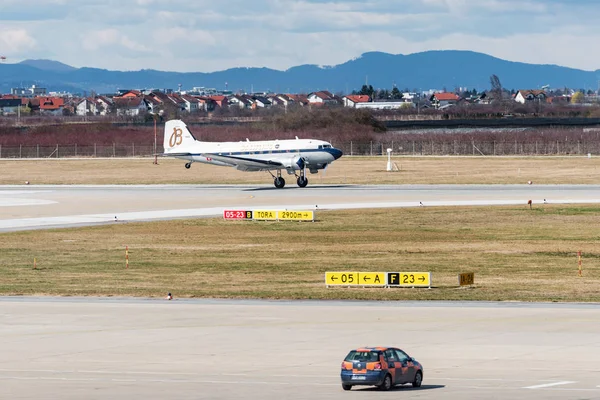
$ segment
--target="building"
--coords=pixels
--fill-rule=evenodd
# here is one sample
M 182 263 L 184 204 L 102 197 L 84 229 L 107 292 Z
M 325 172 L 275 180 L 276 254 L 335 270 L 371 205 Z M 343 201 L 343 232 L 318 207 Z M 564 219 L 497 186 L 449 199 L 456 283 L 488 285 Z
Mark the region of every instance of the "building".
M 11 91 L 11 95 L 30 97 L 41 96 L 45 96 L 47 93 L 47 89 L 45 88 L 35 86 L 37 85 L 33 85 L 29 88 L 12 88 Z
M 402 109 L 415 108 L 415 103 L 406 101 L 401 101 L 391 102 L 384 101 L 380 102 L 367 102 L 357 103 L 354 108 L 360 109 L 364 109 L 362 108 L 368 109 L 385 110 Z
M 310 104 L 339 104 L 339 103 L 335 96 L 331 93 L 327 91 L 319 91 L 310 93 L 307 97 Z
M 371 101 L 371 100 L 370 96 L 366 95 L 347 95 L 349 96 L 344 96 L 342 99 L 344 107 L 355 107 L 360 103 L 367 103 Z
M 453 93 L 444 92 L 442 93 L 434 93 L 429 99 L 433 106 L 438 109 L 445 106 L 452 105 L 456 104 L 459 100 L 459 96 Z
M 524 104 L 527 102 L 535 101 L 544 102 L 545 104 L 547 97 L 545 90 L 519 90 L 515 95 L 514 100 L 519 103 Z

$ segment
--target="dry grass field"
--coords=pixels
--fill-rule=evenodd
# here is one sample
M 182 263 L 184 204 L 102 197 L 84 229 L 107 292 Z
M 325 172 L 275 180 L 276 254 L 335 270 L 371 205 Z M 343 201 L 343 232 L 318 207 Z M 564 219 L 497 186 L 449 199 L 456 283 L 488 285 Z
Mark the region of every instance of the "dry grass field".
M 344 183 L 367 184 L 523 184 L 530 180 L 537 184 L 600 184 L 600 157 L 503 157 L 392 157 L 399 171 L 386 172 L 387 157 L 351 157 L 345 156 L 331 164 L 324 174 L 309 175 L 310 184 L 337 184 Z M 268 172 L 243 172 L 230 168 L 195 163 L 189 170 L 185 169 L 183 160 L 160 158 L 158 165 L 153 165 L 153 158 L 109 159 L 26 159 L 0 160 L 0 184 L 21 184 L 28 180 L 31 184 L 162 184 L 166 183 L 189 184 L 213 184 L 230 183 L 271 184 L 272 180 Z
M 0 295 L 61 295 L 140 296 L 161 297 L 171 291 L 175 297 L 306 299 L 451 300 L 600 301 L 600 254 L 598 250 L 600 211 L 598 206 L 548 206 L 533 207 L 491 207 L 407 209 L 319 212 L 317 222 L 270 222 L 226 221 L 217 218 L 162 222 L 118 224 L 91 228 L 46 230 L 0 234 Z M 325 288 L 324 272 L 336 270 L 357 271 L 432 271 L 433 289 Z M 456 275 L 461 272 L 475 272 L 475 286 L 458 288 Z M 577 250 L 583 251 L 583 277 L 578 276 Z M 129 248 L 129 269 L 125 263 L 125 247 Z
M 47 230 L 0 234 L 0 295 L 56 295 L 163 296 L 170 291 L 177 297 L 375 299 L 504 300 L 544 301 L 600 301 L 600 255 L 598 251 L 600 206 L 539 205 L 531 210 L 527 207 L 432 208 L 321 212 L 316 223 L 236 222 L 211 219 L 125 224 L 87 228 Z M 522 184 L 530 180 L 540 184 L 600 184 L 600 158 L 568 157 L 512 158 L 456 157 L 397 157 L 393 159 L 400 171 L 386 172 L 386 157 L 344 157 L 331 165 L 325 175 L 310 176 L 311 184 L 358 183 L 381 184 Z M 239 183 L 272 184 L 268 173 L 246 173 L 227 168 L 195 164 L 187 171 L 182 160 L 162 159 L 154 166 L 151 159 L 104 159 L 0 160 L 0 184 L 68 184 Z M 433 289 L 404 289 L 325 288 L 324 273 L 331 270 L 386 271 L 432 271 Z M 457 287 L 457 275 L 461 272 L 476 272 L 475 287 Z M 583 277 L 577 277 L 577 250 L 583 250 Z M 125 245 L 129 248 L 129 269 L 125 269 Z

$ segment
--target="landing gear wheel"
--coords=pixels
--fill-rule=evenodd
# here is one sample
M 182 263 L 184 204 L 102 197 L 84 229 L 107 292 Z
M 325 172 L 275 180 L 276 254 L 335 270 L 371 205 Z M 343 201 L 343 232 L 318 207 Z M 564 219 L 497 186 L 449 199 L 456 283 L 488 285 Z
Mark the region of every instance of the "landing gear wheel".
M 306 177 L 302 177 L 302 176 L 297 179 L 297 185 L 302 188 L 306 187 L 308 183 L 308 179 Z
M 412 384 L 413 387 L 421 387 L 422 381 L 422 373 L 419 371 L 418 371 L 415 376 L 414 380 Z
M 188 169 L 191 167 L 191 162 L 189 162 L 185 164 L 185 168 Z
M 392 382 L 390 374 L 386 375 L 383 382 L 379 387 L 379 389 L 383 391 L 387 391 L 391 389 L 392 387 Z
M 284 187 L 285 185 L 285 181 L 282 177 L 278 177 L 274 179 L 274 183 L 275 187 L 279 189 Z
M 351 390 L 352 386 L 353 385 L 342 384 L 342 386 L 343 390 L 347 391 Z

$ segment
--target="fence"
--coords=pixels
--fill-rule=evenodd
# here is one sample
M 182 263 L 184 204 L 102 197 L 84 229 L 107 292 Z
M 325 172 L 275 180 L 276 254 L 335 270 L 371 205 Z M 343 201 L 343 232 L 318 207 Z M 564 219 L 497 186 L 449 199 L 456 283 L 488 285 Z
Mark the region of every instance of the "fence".
M 600 154 L 600 141 L 575 141 L 571 140 L 533 141 L 477 141 L 469 140 L 435 141 L 396 140 L 389 142 L 353 142 L 337 144 L 333 143 L 334 147 L 338 147 L 347 155 L 362 156 L 366 155 L 375 156 L 387 155 L 387 149 L 391 148 L 394 155 L 433 156 L 444 156 L 448 155 L 465 156 L 496 156 L 519 155 L 575 155 Z
M 126 145 L 121 144 L 103 145 L 96 144 L 88 145 L 64 145 L 46 146 L 40 145 L 26 146 L 22 145 L 16 146 L 4 146 L 0 145 L 0 158 L 57 158 L 90 157 L 99 158 L 122 157 L 148 157 L 154 155 L 154 145 L 138 144 L 133 143 Z M 157 151 L 162 153 L 162 145 Z
M 394 140 L 390 142 L 360 142 L 354 141 L 343 143 L 331 143 L 336 147 L 341 149 L 345 156 L 386 156 L 388 147 L 392 149 L 394 155 L 431 156 L 451 155 L 462 156 L 552 155 L 575 155 L 600 154 L 600 141 L 575 141 L 571 140 L 541 141 L 477 141 L 469 140 L 435 141 Z M 100 158 L 123 157 L 154 157 L 154 144 L 132 144 L 93 145 L 57 145 L 51 146 L 39 145 L 27 146 L 23 145 L 15 146 L 0 145 L 0 158 L 66 158 L 81 157 Z M 161 143 L 156 151 L 160 154 L 164 151 Z

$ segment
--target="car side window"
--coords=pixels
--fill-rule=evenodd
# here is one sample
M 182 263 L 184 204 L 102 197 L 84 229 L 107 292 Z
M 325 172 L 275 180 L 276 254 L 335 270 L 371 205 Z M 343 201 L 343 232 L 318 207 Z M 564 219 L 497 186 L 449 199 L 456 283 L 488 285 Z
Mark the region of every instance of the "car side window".
M 395 350 L 396 354 L 397 352 L 398 360 L 403 363 L 407 362 L 410 357 L 405 353 L 401 350 L 397 349 Z
M 394 362 L 398 361 L 398 359 L 394 351 L 392 350 L 386 350 L 384 353 L 388 362 Z

